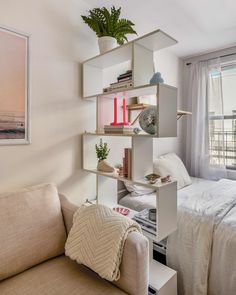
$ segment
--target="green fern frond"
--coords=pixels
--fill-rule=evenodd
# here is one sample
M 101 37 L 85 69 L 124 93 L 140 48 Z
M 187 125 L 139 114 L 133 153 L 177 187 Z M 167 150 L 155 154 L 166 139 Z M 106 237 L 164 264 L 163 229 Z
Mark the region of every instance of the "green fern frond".
M 120 19 L 121 7 L 117 9 L 113 5 L 109 11 L 106 7 L 99 8 L 95 8 L 89 11 L 89 16 L 81 16 L 84 22 L 95 32 L 98 37 L 106 36 L 110 36 L 116 38 L 117 42 L 121 45 L 128 40 L 126 36 L 128 34 L 137 34 L 133 28 L 134 24 L 132 21 L 125 19 Z

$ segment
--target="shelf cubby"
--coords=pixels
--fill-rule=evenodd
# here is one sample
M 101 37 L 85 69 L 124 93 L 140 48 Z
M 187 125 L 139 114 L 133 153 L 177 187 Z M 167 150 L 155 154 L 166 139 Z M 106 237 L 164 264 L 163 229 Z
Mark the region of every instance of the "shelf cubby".
M 177 126 L 176 122 L 177 114 L 177 88 L 166 84 L 158 84 L 152 85 L 148 84 L 141 87 L 137 87 L 129 90 L 124 91 L 105 94 L 101 95 L 97 97 L 97 128 L 96 132 L 102 134 L 104 129 L 104 125 L 109 125 L 113 120 L 113 98 L 117 97 L 119 104 L 119 111 L 121 116 L 122 112 L 121 102 L 124 97 L 127 101 L 127 105 L 135 103 L 134 99 L 140 96 L 151 97 L 157 107 L 157 134 L 151 135 L 154 137 L 177 137 Z M 139 127 L 138 121 L 133 127 Z M 136 115 L 140 113 L 140 111 L 137 111 Z M 143 131 L 140 135 L 144 135 Z
M 94 170 L 96 170 L 97 164 L 97 160 L 95 148 L 95 144 L 99 144 L 100 139 L 101 137 L 96 135 L 88 134 L 83 134 L 82 138 L 82 142 L 83 158 L 82 165 L 84 170 L 90 171 L 94 173 Z M 132 143 L 131 138 L 127 137 L 117 137 L 106 136 L 102 137 L 103 141 L 107 143 L 110 150 L 108 161 L 110 163 L 114 166 L 114 165 L 123 163 L 123 158 L 124 148 L 130 148 L 132 147 Z
M 158 229 L 156 235 L 150 234 L 146 234 L 151 238 L 158 241 L 163 239 L 176 229 L 177 219 L 177 187 L 176 182 L 151 184 L 145 179 L 145 175 L 149 174 L 153 172 L 153 142 L 151 137 L 143 139 L 142 137 L 135 137 L 129 138 L 120 136 L 118 139 L 110 137 L 103 137 L 105 143 L 106 141 L 111 150 L 108 160 L 113 166 L 116 163 L 122 163 L 122 159 L 124 155 L 124 147 L 132 148 L 132 178 L 128 179 L 124 177 L 119 176 L 117 172 L 109 173 L 99 171 L 96 169 L 97 161 L 95 149 L 95 144 L 99 143 L 100 137 L 96 135 L 84 134 L 83 137 L 83 168 L 85 171 L 93 173 L 97 175 L 97 198 L 98 202 L 110 206 L 116 206 L 118 202 L 118 181 L 126 182 L 131 180 L 133 184 L 141 185 L 152 188 L 156 191 L 157 225 Z
M 103 88 L 109 86 L 110 83 L 115 82 L 112 74 L 111 79 L 113 80 L 109 80 L 109 75 L 107 75 L 107 70 L 111 72 L 116 72 L 116 76 L 122 73 L 122 64 L 124 65 L 123 69 L 127 70 L 127 65 L 133 72 L 132 83 L 133 81 L 133 87 L 141 86 L 148 84 L 154 72 L 154 52 L 163 48 L 171 46 L 177 43 L 177 41 L 162 31 L 157 29 L 156 31 L 138 38 L 103 54 L 98 55 L 88 60 L 83 63 L 83 97 L 88 98 L 97 96 L 103 93 Z
M 152 240 L 157 242 L 162 240 L 168 236 L 171 233 L 177 229 L 177 195 L 176 191 L 177 185 L 175 181 L 167 184 L 162 185 L 151 185 L 143 180 L 132 182 L 135 184 L 151 187 L 156 190 L 156 207 L 157 211 L 156 215 L 157 225 L 156 224 L 157 229 L 156 233 L 150 233 L 144 230 L 143 231 L 148 238 Z M 108 176 L 107 173 L 99 173 L 94 170 L 93 172 L 97 174 L 97 202 L 106 205 L 110 207 L 115 207 L 120 206 L 118 203 L 118 181 L 127 181 L 127 179 L 113 175 Z M 133 210 L 132 209 L 132 214 L 138 213 Z M 168 214 L 165 213 L 168 212 Z

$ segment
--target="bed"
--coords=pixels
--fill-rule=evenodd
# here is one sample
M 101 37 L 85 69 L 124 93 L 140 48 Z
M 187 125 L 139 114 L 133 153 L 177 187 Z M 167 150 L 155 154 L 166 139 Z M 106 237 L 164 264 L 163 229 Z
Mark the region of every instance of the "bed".
M 131 192 L 124 196 L 126 197 L 121 198 L 119 202 L 120 205 L 127 207 L 133 210 L 140 211 L 144 210 L 146 208 L 155 208 L 156 204 L 156 194 L 154 193 L 137 196 L 136 197 L 131 195 Z M 178 206 L 182 203 L 188 198 L 196 192 L 200 194 L 200 193 L 214 185 L 215 181 L 214 181 L 191 177 L 192 184 L 183 188 L 179 190 L 178 191 Z
M 178 190 L 178 230 L 167 239 L 167 264 L 178 271 L 178 294 L 191 295 L 236 295 L 236 181 L 223 179 L 219 181 L 213 181 L 196 178 L 191 178 L 192 184 Z M 133 196 L 130 193 L 120 199 L 119 203 L 123 206 L 128 207 L 136 211 L 140 211 L 146 208 L 155 208 L 155 193 L 150 193 L 145 195 Z

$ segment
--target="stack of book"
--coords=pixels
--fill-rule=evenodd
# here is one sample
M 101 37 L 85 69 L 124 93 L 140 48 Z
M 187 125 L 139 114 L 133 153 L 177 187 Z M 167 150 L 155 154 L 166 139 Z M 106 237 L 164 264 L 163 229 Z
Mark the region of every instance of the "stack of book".
M 134 215 L 133 219 L 137 222 L 139 223 L 142 228 L 142 229 L 151 234 L 156 235 L 156 222 L 150 220 L 149 217 L 149 209 L 145 209 L 140 212 Z
M 132 70 L 129 70 L 124 73 L 118 76 L 117 78 L 117 82 L 113 83 L 110 84 L 110 86 L 103 89 L 104 92 L 109 92 L 114 90 L 127 89 L 131 87 L 132 87 Z
M 123 167 L 123 176 L 129 179 L 131 179 L 132 175 L 132 149 L 130 148 L 125 148 L 124 150 Z
M 122 74 L 117 77 L 117 82 L 121 82 L 119 83 L 123 82 L 132 81 L 132 70 L 130 70 L 126 71 L 126 72 Z
M 131 126 L 127 125 L 105 125 L 104 127 L 104 131 L 105 133 L 116 134 L 133 134 L 133 129 L 135 129 Z

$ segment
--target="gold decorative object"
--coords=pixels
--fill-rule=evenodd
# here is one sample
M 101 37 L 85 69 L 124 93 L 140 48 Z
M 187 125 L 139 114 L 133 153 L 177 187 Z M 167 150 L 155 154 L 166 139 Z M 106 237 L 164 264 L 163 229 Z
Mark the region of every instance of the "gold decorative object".
M 151 184 L 155 184 L 157 181 L 159 177 L 160 179 L 160 175 L 158 175 L 153 173 L 151 174 L 145 176 L 145 177 L 149 182 Z

